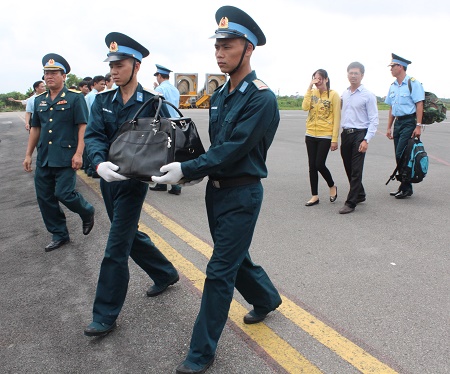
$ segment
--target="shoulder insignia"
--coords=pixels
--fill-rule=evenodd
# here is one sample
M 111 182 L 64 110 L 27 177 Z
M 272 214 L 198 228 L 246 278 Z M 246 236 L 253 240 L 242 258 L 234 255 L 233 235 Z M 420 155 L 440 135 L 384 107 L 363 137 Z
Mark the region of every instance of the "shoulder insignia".
M 81 91 L 73 89 L 71 89 L 69 87 L 68 91 L 76 93 L 81 93 Z
M 42 95 L 47 93 L 47 91 L 45 91 L 37 95 L 35 96 L 38 97 Z
M 115 89 L 109 89 L 111 90 L 104 89 L 103 91 L 96 93 L 99 94 L 104 94 L 109 92 L 113 92 L 117 90 Z
M 154 95 L 158 95 L 163 96 L 163 94 L 159 92 L 152 89 L 144 88 L 143 89 L 143 90 L 150 93 Z
M 254 79 L 256 80 L 253 80 L 253 82 L 258 89 L 258 90 L 262 90 L 269 89 L 269 87 L 262 81 L 258 79 Z

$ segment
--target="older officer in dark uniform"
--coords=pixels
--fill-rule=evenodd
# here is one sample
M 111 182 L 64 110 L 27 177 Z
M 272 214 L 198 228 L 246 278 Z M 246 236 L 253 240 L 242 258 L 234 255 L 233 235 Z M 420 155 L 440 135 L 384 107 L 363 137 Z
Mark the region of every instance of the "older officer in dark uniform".
M 66 60 L 58 54 L 51 53 L 43 56 L 44 77 L 48 90 L 35 98 L 34 110 L 26 154 L 23 164 L 25 171 L 31 172 L 32 155 L 37 145 L 38 154 L 36 162 L 35 183 L 37 198 L 43 219 L 47 229 L 52 235 L 52 242 L 45 247 L 46 252 L 56 249 L 69 242 L 69 234 L 66 224 L 66 217 L 58 202 L 62 202 L 69 210 L 81 215 L 83 234 L 88 235 L 94 224 L 94 208 L 80 193 L 75 190 L 76 178 L 76 172 L 82 165 L 82 155 L 84 147 L 83 139 L 87 121 L 88 111 L 83 95 L 75 91 L 67 89 L 65 85 L 66 74 L 70 72 L 70 67 Z
M 111 75 L 118 88 L 99 93 L 91 108 L 85 139 L 88 156 L 101 178 L 100 186 L 111 225 L 104 258 L 102 262 L 93 309 L 93 321 L 83 332 L 88 336 L 99 336 L 110 332 L 116 325 L 116 321 L 126 297 L 129 279 L 128 260 L 129 256 L 148 274 L 155 284 L 146 292 L 149 297 L 157 296 L 179 280 L 178 273 L 174 267 L 158 249 L 146 234 L 137 230 L 141 211 L 149 186 L 141 181 L 126 178 L 117 173 L 118 166 L 108 161 L 108 153 L 110 145 L 115 138 L 119 125 L 132 118 L 145 101 L 149 100 L 155 94 L 146 90 L 138 83 L 137 76 L 143 58 L 149 56 L 149 51 L 133 39 L 121 33 L 113 32 L 106 36 L 105 41 L 110 50 L 105 61 L 109 63 Z M 155 108 L 148 106 L 141 115 L 144 117 L 154 116 Z
M 194 326 L 189 352 L 184 362 L 178 366 L 176 373 L 204 373 L 213 362 L 218 341 L 226 322 L 235 287 L 254 308 L 243 320 L 248 324 L 263 321 L 267 315 L 281 304 L 281 297 L 263 268 L 253 263 L 248 253 L 263 198 L 263 189 L 260 179 L 267 177 L 266 157 L 279 123 L 280 118 L 275 95 L 253 72 L 249 63 L 255 46 L 265 45 L 265 35 L 251 17 L 238 8 L 224 5 L 215 13 L 219 27 L 216 33 L 215 54 L 219 69 L 230 76 L 227 83 L 215 91 L 211 98 L 209 127 L 211 146 L 207 153 L 194 160 L 182 163 L 172 163 L 161 168 L 167 175 L 153 178 L 158 183 L 176 183 L 183 178 L 194 181 L 207 176 L 206 203 L 209 225 L 214 244 L 213 254 L 208 264 L 200 311 Z

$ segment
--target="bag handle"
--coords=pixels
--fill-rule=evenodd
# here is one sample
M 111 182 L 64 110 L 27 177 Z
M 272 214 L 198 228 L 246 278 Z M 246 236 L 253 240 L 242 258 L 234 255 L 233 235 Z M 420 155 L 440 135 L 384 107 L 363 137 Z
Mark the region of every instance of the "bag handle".
M 176 110 L 180 117 L 183 117 L 183 115 L 177 107 L 173 104 L 165 99 L 163 101 L 163 97 L 159 95 L 155 95 L 144 103 L 139 109 L 133 117 L 131 121 L 131 122 L 135 122 L 138 117 L 147 106 L 158 101 L 158 105 L 154 118 L 157 119 L 160 117 L 160 112 L 163 104 L 170 106 Z
M 130 122 L 134 123 L 145 108 L 149 105 L 156 102 L 158 99 L 158 106 L 154 118 L 159 118 L 159 114 L 163 101 L 160 95 L 155 95 L 144 103 L 135 114 Z

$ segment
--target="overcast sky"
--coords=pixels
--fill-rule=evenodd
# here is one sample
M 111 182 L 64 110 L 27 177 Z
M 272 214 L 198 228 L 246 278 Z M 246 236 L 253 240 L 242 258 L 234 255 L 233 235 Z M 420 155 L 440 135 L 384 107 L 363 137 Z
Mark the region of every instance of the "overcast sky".
M 235 5 L 250 14 L 266 35 L 267 45 L 255 49 L 252 59 L 252 67 L 260 78 L 276 93 L 282 95 L 303 95 L 314 71 L 320 68 L 328 70 L 332 88 L 341 93 L 348 86 L 346 67 L 351 61 L 360 61 L 367 69 L 362 83 L 378 96 L 385 96 L 393 79 L 387 66 L 390 61 L 392 52 L 412 61 L 407 73 L 418 79 L 427 91 L 432 91 L 440 97 L 450 98 L 450 79 L 448 74 L 450 6 L 447 0 L 315 0 L 283 0 L 267 1 L 261 0 L 197 1 L 167 0 L 163 1 L 145 0 L 126 1 L 80 0 L 72 2 L 43 2 L 26 0 L 3 3 L 0 15 L 0 47 L 2 59 L 0 93 L 18 91 L 23 93 L 42 77 L 42 57 L 51 51 L 65 57 L 78 77 L 105 75 L 109 69 L 104 60 L 108 51 L 104 41 L 106 34 L 116 31 L 128 34 L 149 49 L 151 55 L 144 59 L 138 78 L 144 87 L 153 88 L 155 63 L 165 66 L 177 73 L 198 73 L 200 89 L 204 86 L 206 73 L 219 73 L 214 56 L 214 41 L 208 38 L 216 31 L 215 12 L 221 5 Z

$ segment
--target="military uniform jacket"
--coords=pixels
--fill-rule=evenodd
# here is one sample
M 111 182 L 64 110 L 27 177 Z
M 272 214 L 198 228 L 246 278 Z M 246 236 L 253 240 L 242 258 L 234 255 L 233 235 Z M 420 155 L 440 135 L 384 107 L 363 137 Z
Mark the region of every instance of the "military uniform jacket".
M 34 109 L 31 127 L 41 127 L 40 136 L 37 146 L 37 156 L 36 165 L 40 167 L 48 166 L 51 167 L 72 167 L 72 159 L 77 149 L 79 128 L 78 125 L 87 123 L 88 111 L 84 97 L 81 93 L 67 89 L 65 85 L 53 101 L 51 100 L 49 91 L 43 93 L 35 98 Z
M 277 101 L 274 93 L 261 81 L 256 78 L 256 74 L 253 70 L 230 94 L 228 90 L 229 82 L 215 91 L 210 100 L 210 112 L 209 133 L 211 145 L 207 153 L 194 160 L 188 161 L 181 164 L 183 174 L 188 179 L 193 180 L 208 176 L 213 179 L 221 179 L 245 176 L 267 177 L 266 156 L 275 135 L 280 119 Z
M 87 128 L 85 134 L 85 144 L 88 156 L 95 168 L 99 164 L 108 160 L 108 154 L 111 143 L 115 140 L 117 132 L 121 125 L 125 122 L 132 119 L 144 102 L 152 98 L 158 92 L 154 92 L 144 89 L 139 83 L 135 92 L 124 106 L 119 88 L 98 93 L 94 102 L 92 105 Z M 155 113 L 154 105 L 149 105 L 138 117 L 153 117 Z M 160 113 L 165 116 L 169 116 L 167 109 L 164 105 Z

